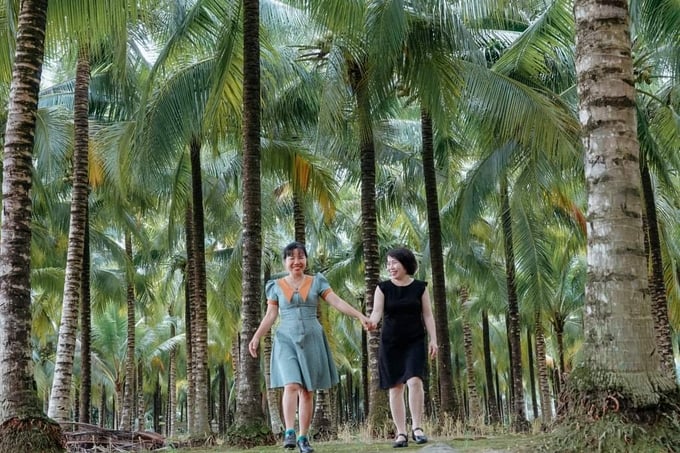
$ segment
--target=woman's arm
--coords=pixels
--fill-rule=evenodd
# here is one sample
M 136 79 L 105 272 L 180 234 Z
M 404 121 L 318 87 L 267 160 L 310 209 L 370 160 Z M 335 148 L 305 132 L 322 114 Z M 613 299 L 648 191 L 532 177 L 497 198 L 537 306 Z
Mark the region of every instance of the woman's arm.
M 384 294 L 378 285 L 376 287 L 374 294 L 373 309 L 369 319 L 372 325 L 376 328 L 382 318 L 384 307 Z
M 429 295 L 429 293 L 426 288 L 421 298 L 423 319 L 429 338 L 428 350 L 431 358 L 436 356 L 438 349 L 436 330 Z
M 335 292 L 330 291 L 324 298 L 328 303 L 339 311 L 347 315 L 352 316 L 358 319 L 362 324 L 365 329 L 370 330 L 369 319 L 361 312 L 338 296 Z
M 261 322 L 259 326 L 249 344 L 249 351 L 252 357 L 256 358 L 259 347 L 259 341 L 262 336 L 267 332 L 268 332 L 278 316 L 278 306 L 274 304 L 268 304 L 266 313 Z

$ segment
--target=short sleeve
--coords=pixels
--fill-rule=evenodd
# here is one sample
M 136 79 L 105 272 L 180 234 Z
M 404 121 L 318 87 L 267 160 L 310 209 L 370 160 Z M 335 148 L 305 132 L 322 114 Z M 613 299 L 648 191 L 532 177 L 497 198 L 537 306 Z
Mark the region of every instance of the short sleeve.
M 269 304 L 279 305 L 279 293 L 277 290 L 277 284 L 276 280 L 269 280 L 265 286 L 265 293 L 268 305 Z
M 323 297 L 328 294 L 332 290 L 328 281 L 325 276 L 321 273 L 317 273 L 315 277 L 317 281 L 317 289 L 318 289 L 317 293 Z

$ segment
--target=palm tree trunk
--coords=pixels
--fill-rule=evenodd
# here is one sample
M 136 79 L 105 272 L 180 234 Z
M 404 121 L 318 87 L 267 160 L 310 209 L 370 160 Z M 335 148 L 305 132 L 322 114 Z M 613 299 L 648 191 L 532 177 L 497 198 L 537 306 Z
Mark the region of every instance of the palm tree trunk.
M 481 406 L 476 386 L 475 378 L 473 352 L 472 334 L 472 330 L 468 319 L 464 315 L 463 320 L 463 333 L 464 349 L 466 368 L 466 372 L 468 396 L 468 405 L 469 409 L 468 416 L 470 422 L 472 426 L 476 426 L 481 415 Z M 460 291 L 460 303 L 463 308 L 469 300 L 468 289 L 463 286 Z
M 501 187 L 502 219 L 506 268 L 506 279 L 508 299 L 508 314 L 507 318 L 510 349 L 512 359 L 510 365 L 512 373 L 512 426 L 517 431 L 525 431 L 528 427 L 524 405 L 524 395 L 522 377 L 522 370 L 519 310 L 515 278 L 516 273 L 514 259 L 514 251 L 512 225 L 507 180 L 504 180 Z
M 496 424 L 500 422 L 500 416 L 497 402 L 492 365 L 489 326 L 488 312 L 485 310 L 482 311 L 482 324 L 483 346 L 484 353 L 485 379 L 487 391 L 487 401 L 486 403 L 488 412 L 487 419 L 489 424 Z
M 592 406 L 596 416 L 609 408 L 600 402 L 616 397 L 618 411 L 630 413 L 628 420 L 640 420 L 639 412 L 656 405 L 678 391 L 676 383 L 663 368 L 662 359 L 656 346 L 653 317 L 648 292 L 647 270 L 643 243 L 641 190 L 635 102 L 635 85 L 629 23 L 628 1 L 624 0 L 576 0 L 574 4 L 576 23 L 576 61 L 579 107 L 585 156 L 585 171 L 588 201 L 587 218 L 588 232 L 586 300 L 583 315 L 584 343 L 580 352 L 581 361 L 570 374 L 568 394 L 574 395 L 568 410 L 575 415 Z M 616 396 L 611 394 L 612 387 L 617 390 Z M 599 447 L 607 450 L 606 442 Z
M 193 355 L 193 367 L 196 391 L 193 412 L 193 433 L 200 436 L 209 435 L 211 431 L 209 415 L 209 406 L 208 393 L 209 389 L 208 368 L 208 333 L 206 281 L 205 244 L 201 159 L 200 160 L 201 144 L 195 136 L 190 142 L 190 152 L 192 183 L 192 200 L 193 214 L 192 218 L 193 234 L 193 250 L 194 274 L 191 279 L 195 298 L 193 308 L 194 323 L 192 351 Z
M 379 280 L 380 259 L 378 250 L 377 217 L 375 201 L 376 193 L 376 159 L 369 100 L 364 81 L 363 69 L 358 62 L 350 62 L 349 67 L 350 84 L 354 94 L 360 132 L 361 203 L 362 245 L 365 269 L 364 279 L 365 285 L 364 304 L 368 313 L 372 313 L 373 305 L 373 296 Z M 380 336 L 380 328 L 368 333 L 369 394 L 368 395 L 368 424 L 376 429 L 385 425 L 388 420 L 389 409 L 386 393 L 379 388 L 378 355 Z
M 645 230 L 648 246 L 647 255 L 650 263 L 649 276 L 649 285 L 657 346 L 664 366 L 667 372 L 675 379 L 676 373 L 668 311 L 668 305 L 665 286 L 662 254 L 654 191 L 648 165 L 643 162 L 641 169 L 641 181 L 643 194 L 644 208 Z
M 536 388 L 536 383 L 534 367 L 534 357 L 531 332 L 529 326 L 527 326 L 526 331 L 527 356 L 528 360 L 529 376 L 529 382 L 530 386 L 532 407 L 533 417 L 534 420 L 538 418 L 539 415 L 538 410 L 538 402 Z
M 128 431 L 133 431 L 133 416 L 135 389 L 136 373 L 135 344 L 135 333 L 136 323 L 134 274 L 131 270 L 127 272 L 127 290 L 126 294 L 127 316 L 127 349 L 125 363 L 125 378 L 123 402 L 121 413 L 120 429 Z M 128 265 L 132 266 L 133 261 L 132 238 L 129 230 L 125 232 L 125 250 L 128 261 Z
M 69 421 L 72 404 L 71 397 L 71 387 L 77 328 L 78 324 L 85 230 L 88 197 L 89 191 L 88 172 L 89 164 L 88 160 L 89 132 L 88 117 L 89 109 L 89 85 L 90 75 L 89 56 L 85 46 L 81 46 L 76 71 L 76 81 L 74 89 L 74 152 L 72 162 L 72 194 L 68 246 L 63 301 L 53 380 L 48 412 L 48 416 L 59 422 Z
M 560 318 L 561 319 L 556 319 L 553 323 L 553 327 L 555 334 L 556 341 L 558 348 L 558 362 L 559 366 L 558 375 L 558 379 L 557 383 L 561 386 L 568 371 L 566 362 L 565 357 L 564 340 L 565 326 L 565 320 Z
M 261 405 L 259 360 L 251 357 L 248 351 L 248 343 L 257 329 L 261 313 L 262 287 L 261 281 L 262 243 L 261 220 L 261 190 L 260 175 L 261 171 L 260 138 L 260 75 L 259 0 L 243 1 L 243 35 L 244 39 L 243 86 L 243 165 L 242 181 L 243 207 L 242 309 L 241 313 L 242 327 L 239 341 L 237 405 L 235 428 L 244 432 L 258 432 L 258 425 L 263 430 L 269 430 Z
M 38 99 L 44 52 L 47 0 L 24 0 L 20 5 L 18 19 L 15 52 L 4 140 L 2 191 L 3 195 L 0 242 L 0 452 L 14 452 L 23 450 L 28 439 L 43 447 L 46 452 L 65 451 L 66 446 L 59 426 L 45 420 L 35 388 L 32 371 L 31 348 L 31 298 L 30 269 L 31 219 L 32 156 Z M 6 423 L 11 420 L 17 423 Z
M 80 399 L 79 421 L 82 423 L 90 423 L 91 401 L 91 361 L 91 309 L 90 305 L 91 301 L 90 292 L 90 248 L 89 221 L 86 220 L 81 285 L 81 295 L 80 318 L 81 334 L 80 338 L 81 346 L 81 376 Z M 86 219 L 89 217 L 86 213 Z
M 270 388 L 271 376 L 271 366 L 272 334 L 271 329 L 263 339 L 263 356 L 265 383 L 267 390 L 267 403 L 269 410 L 269 419 L 272 432 L 276 435 L 284 433 L 285 425 L 281 417 L 281 404 L 282 392 L 280 388 Z M 265 282 L 271 278 L 271 272 L 268 265 L 265 270 Z
M 186 428 L 187 432 L 193 432 L 193 421 L 194 419 L 193 410 L 188 409 L 194 407 L 195 403 L 196 389 L 196 384 L 194 366 L 194 354 L 193 349 L 194 337 L 193 332 L 195 323 L 193 305 L 194 307 L 196 297 L 192 281 L 195 274 L 194 268 L 195 264 L 193 257 L 195 255 L 193 250 L 194 246 L 193 209 L 191 203 L 188 203 L 185 214 L 186 248 L 187 258 L 185 274 L 185 329 L 186 359 L 187 365 L 186 369 L 188 386 L 187 397 Z
M 440 409 L 443 415 L 455 415 L 457 407 L 456 394 L 452 378 L 451 361 L 451 352 L 446 295 L 446 287 L 443 254 L 441 223 L 440 218 L 433 144 L 433 129 L 432 120 L 428 112 L 422 109 L 421 114 L 422 147 L 421 151 L 426 199 L 429 234 L 429 248 L 432 271 L 434 316 L 439 347 L 437 358 L 437 369 Z
M 537 309 L 534 316 L 535 324 L 536 350 L 538 376 L 541 410 L 541 417 L 543 426 L 547 427 L 550 423 L 552 418 L 552 406 L 549 385 L 548 373 L 546 361 L 546 351 L 545 338 L 540 309 Z
M 174 437 L 176 425 L 176 417 L 175 417 L 177 401 L 176 392 L 177 349 L 173 347 L 169 354 L 168 386 L 167 395 L 168 393 L 166 425 L 166 433 L 167 437 Z M 174 321 L 170 327 L 170 338 L 174 338 L 176 334 L 176 329 Z M 170 318 L 173 318 L 173 312 L 171 307 L 169 313 Z
M 306 222 L 301 196 L 298 192 L 293 192 L 293 210 L 294 230 L 294 234 L 295 240 L 305 245 L 306 239 Z

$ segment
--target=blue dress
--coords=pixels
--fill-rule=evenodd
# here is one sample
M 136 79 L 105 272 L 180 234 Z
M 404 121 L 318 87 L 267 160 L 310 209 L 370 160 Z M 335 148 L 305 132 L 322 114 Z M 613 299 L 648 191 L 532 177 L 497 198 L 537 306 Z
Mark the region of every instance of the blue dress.
M 328 342 L 322 327 L 317 318 L 317 307 L 320 300 L 332 291 L 326 278 L 321 273 L 314 276 L 306 275 L 303 283 L 297 292 L 282 278 L 268 281 L 265 288 L 268 304 L 279 304 L 279 322 L 274 334 L 271 357 L 271 367 L 270 388 L 282 387 L 291 383 L 300 383 L 306 390 L 328 389 L 339 382 L 338 372 L 334 363 Z

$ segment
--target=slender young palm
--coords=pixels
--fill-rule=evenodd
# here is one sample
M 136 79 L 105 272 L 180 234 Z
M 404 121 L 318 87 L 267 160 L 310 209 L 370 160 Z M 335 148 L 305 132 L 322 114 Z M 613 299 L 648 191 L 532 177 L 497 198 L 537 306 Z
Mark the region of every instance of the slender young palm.
M 0 278 L 0 397 L 0 451 L 16 451 L 26 446 L 26 437 L 43 451 L 52 452 L 65 450 L 60 428 L 45 420 L 35 391 L 31 369 L 30 336 L 31 303 L 30 288 L 30 256 L 25 252 L 31 248 L 31 208 L 30 191 L 32 179 L 32 156 L 40 80 L 43 65 L 47 4 L 47 0 L 28 0 L 21 3 L 18 21 L 15 57 L 13 68 L 4 145 L 2 193 L 3 197 L 3 210 L 0 245 L 0 260 L 2 271 Z
M 68 253 L 66 265 L 64 295 L 53 383 L 48 411 L 50 417 L 62 423 L 70 420 L 71 402 L 71 378 L 73 371 L 73 365 L 82 283 L 81 283 L 89 186 L 88 168 L 89 129 L 88 124 L 89 102 L 88 104 L 90 74 L 89 53 L 86 47 L 82 46 L 79 52 L 74 97 L 74 151 L 72 161 L 73 170 L 72 183 L 72 194 Z
M 131 17 L 137 19 L 137 2 L 132 3 L 124 1 L 100 2 L 91 6 L 89 0 L 62 2 L 57 0 L 52 3 L 49 20 L 63 35 L 52 38 L 71 40 L 66 46 L 75 42 L 79 49 L 74 98 L 74 145 L 72 185 L 72 206 L 69 233 L 69 247 L 66 268 L 64 297 L 54 377 L 48 413 L 54 419 L 61 422 L 68 421 L 70 417 L 72 380 L 81 285 L 84 237 L 89 189 L 88 168 L 89 130 L 88 126 L 89 108 L 90 55 L 89 46 L 95 47 L 99 42 L 106 42 L 115 49 L 113 54 L 126 56 L 126 52 L 118 49 L 127 49 L 128 13 L 132 12 Z

